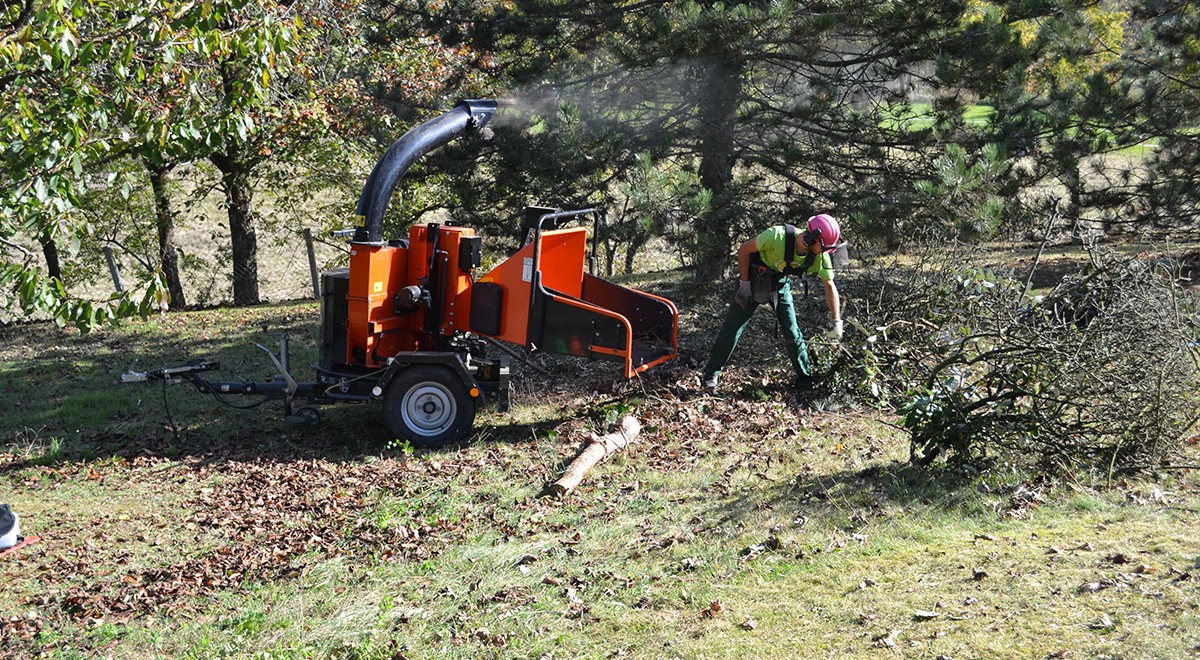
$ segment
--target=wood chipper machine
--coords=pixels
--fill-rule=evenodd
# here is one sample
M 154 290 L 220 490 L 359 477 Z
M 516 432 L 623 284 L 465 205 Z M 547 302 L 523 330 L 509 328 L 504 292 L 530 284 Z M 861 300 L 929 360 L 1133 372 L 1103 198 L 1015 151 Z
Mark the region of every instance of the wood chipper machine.
M 220 365 L 209 361 L 122 374 L 122 382 L 183 381 L 217 397 L 233 394 L 283 399 L 287 419 L 317 424 L 320 404 L 381 400 L 383 420 L 391 434 L 416 446 L 437 446 L 469 436 L 477 408 L 486 397 L 506 409 L 509 386 L 509 357 L 523 357 L 510 343 L 534 353 L 540 351 L 617 362 L 628 379 L 677 355 L 678 311 L 670 300 L 615 284 L 588 273 L 588 227 L 569 225 L 592 214 L 592 209 L 565 211 L 541 207 L 526 209 L 522 222 L 526 242 L 513 255 L 485 274 L 480 274 L 483 240 L 470 228 L 449 223 L 413 224 L 406 238 L 383 240 L 383 217 L 397 182 L 416 160 L 433 149 L 484 126 L 498 109 L 494 100 L 470 100 L 408 132 L 389 148 L 368 177 L 358 204 L 356 227 L 334 234 L 350 236 L 350 266 L 321 274 L 321 342 L 315 382 L 298 382 L 291 372 L 287 336 L 281 337 L 278 355 L 260 344 L 280 374 L 265 383 L 214 382 L 203 376 Z M 499 349 L 500 356 L 489 355 L 489 348 Z

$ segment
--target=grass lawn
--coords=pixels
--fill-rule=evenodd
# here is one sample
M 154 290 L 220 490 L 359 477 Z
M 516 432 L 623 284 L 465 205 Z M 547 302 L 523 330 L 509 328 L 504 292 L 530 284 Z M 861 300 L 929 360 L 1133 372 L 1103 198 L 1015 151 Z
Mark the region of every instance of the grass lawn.
M 20 514 L 22 532 L 41 541 L 0 559 L 2 655 L 62 657 L 272 657 L 419 658 L 800 657 L 1189 657 L 1200 653 L 1200 474 L 1200 452 L 1193 437 L 1175 469 L 1114 482 L 1078 474 L 1038 479 L 1011 465 L 986 473 L 920 470 L 907 465 L 907 440 L 888 415 L 833 400 L 801 403 L 788 388 L 768 315 L 758 314 L 719 397 L 701 395 L 692 364 L 702 357 L 721 314 L 725 289 L 692 290 L 666 273 L 642 283 L 682 300 L 680 360 L 628 383 L 606 364 L 551 360 L 552 378 L 521 372 L 510 413 L 481 410 L 473 442 L 437 451 L 413 451 L 387 438 L 374 405 L 329 407 L 319 428 L 287 426 L 276 402 L 248 410 L 232 409 L 183 385 L 116 385 L 115 378 L 136 356 L 149 366 L 218 358 L 224 379 L 264 380 L 273 372 L 254 342 L 275 346 L 279 332 L 289 332 L 296 366 L 315 361 L 319 309 L 314 302 L 183 312 L 82 336 L 39 324 L 0 328 L 0 499 Z M 642 421 L 645 431 L 627 451 L 592 469 L 579 489 L 563 500 L 541 496 L 592 433 L 626 411 Z

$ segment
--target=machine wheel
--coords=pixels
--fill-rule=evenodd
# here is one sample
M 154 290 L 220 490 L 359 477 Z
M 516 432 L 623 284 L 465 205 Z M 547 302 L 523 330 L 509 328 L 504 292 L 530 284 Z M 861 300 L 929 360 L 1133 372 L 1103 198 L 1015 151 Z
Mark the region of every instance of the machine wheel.
M 466 438 L 470 434 L 475 414 L 474 402 L 460 378 L 449 368 L 429 365 L 409 367 L 393 379 L 384 396 L 384 418 L 386 426 L 394 438 L 408 440 L 414 447 L 435 447 Z
M 311 407 L 303 407 L 296 411 L 296 415 L 302 423 L 311 426 L 318 426 L 321 422 L 321 416 L 318 409 Z

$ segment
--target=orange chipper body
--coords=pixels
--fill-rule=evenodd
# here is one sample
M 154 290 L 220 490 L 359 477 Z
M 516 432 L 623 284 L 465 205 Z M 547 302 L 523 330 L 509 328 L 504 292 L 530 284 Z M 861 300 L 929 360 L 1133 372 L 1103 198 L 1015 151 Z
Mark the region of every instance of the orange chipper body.
M 586 273 L 587 229 L 582 227 L 536 231 L 533 239 L 508 259 L 474 281 L 473 272 L 478 266 L 481 241 L 472 229 L 453 225 L 421 224 L 410 228 L 408 241 L 397 245 L 352 245 L 347 296 L 345 365 L 380 369 L 390 359 L 408 352 L 443 351 L 446 339 L 466 331 L 542 351 L 620 362 L 626 378 L 677 356 L 677 314 L 674 304 L 664 298 L 622 287 Z M 547 213 L 559 219 L 581 215 L 587 212 Z
M 368 367 L 384 367 L 388 359 L 404 352 L 437 350 L 441 348 L 435 337 L 453 335 L 456 330 L 466 331 L 469 326 L 471 272 L 478 261 L 462 261 L 465 251 L 478 250 L 479 242 L 471 228 L 420 224 L 411 226 L 407 246 L 353 244 L 350 259 L 345 364 Z M 411 287 L 427 286 L 436 279 L 436 290 L 423 292 L 437 299 L 422 300 L 422 292 L 412 291 Z

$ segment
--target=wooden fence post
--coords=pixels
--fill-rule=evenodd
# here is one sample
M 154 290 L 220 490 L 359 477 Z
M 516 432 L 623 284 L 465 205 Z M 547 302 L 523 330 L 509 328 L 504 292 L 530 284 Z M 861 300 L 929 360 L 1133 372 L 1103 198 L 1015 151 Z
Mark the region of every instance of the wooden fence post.
M 111 248 L 107 246 L 101 248 L 106 258 L 111 277 L 113 281 L 116 292 L 123 292 L 123 287 L 116 261 Z
M 313 298 L 319 300 L 321 296 L 319 280 L 315 256 L 314 245 L 311 230 L 305 227 L 304 233 L 307 249 L 311 280 L 312 284 Z

